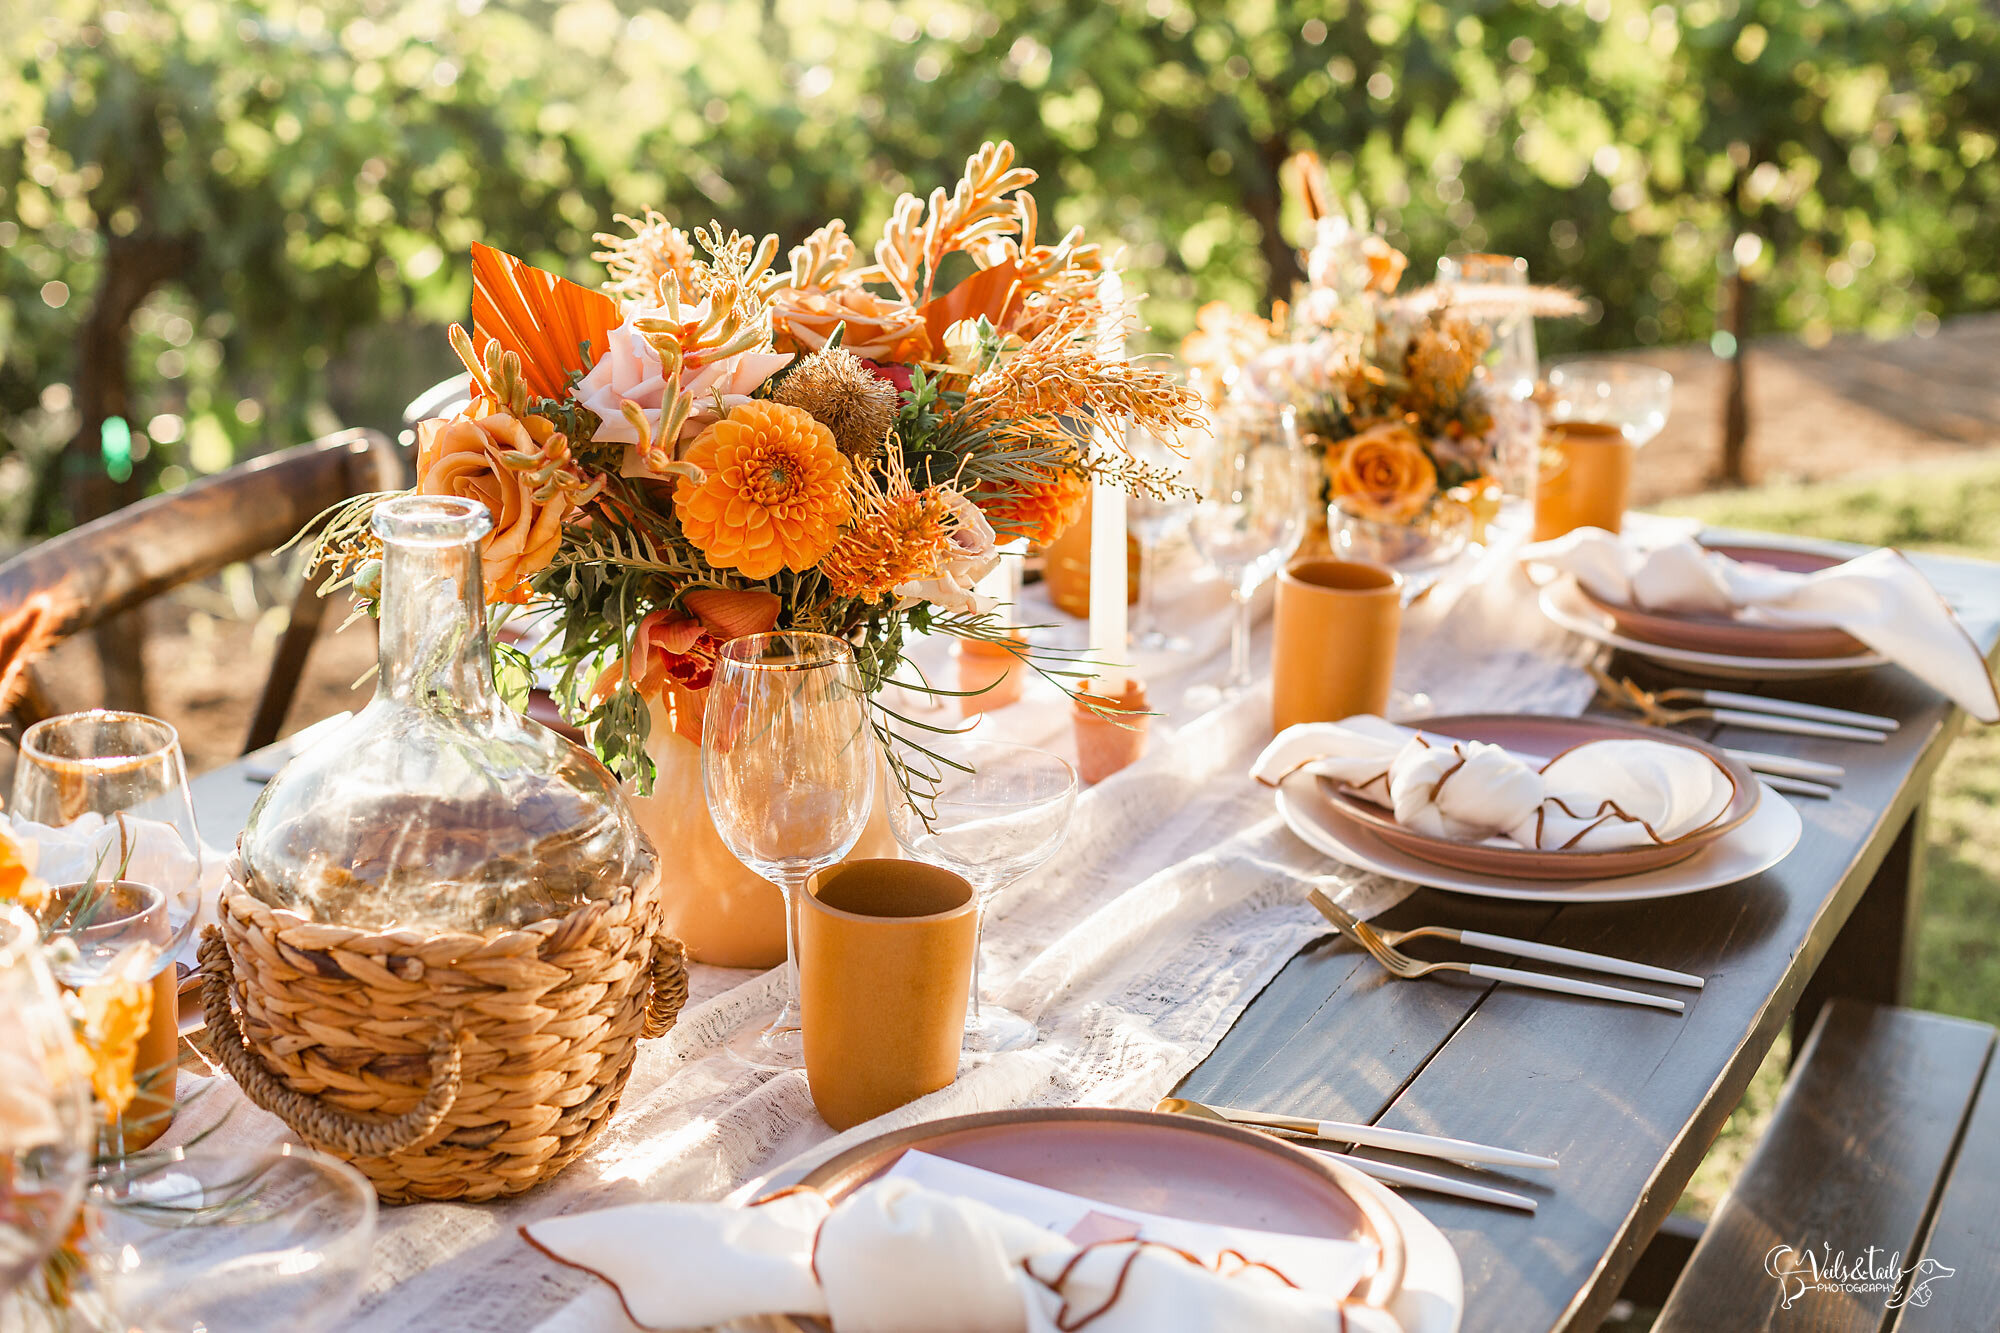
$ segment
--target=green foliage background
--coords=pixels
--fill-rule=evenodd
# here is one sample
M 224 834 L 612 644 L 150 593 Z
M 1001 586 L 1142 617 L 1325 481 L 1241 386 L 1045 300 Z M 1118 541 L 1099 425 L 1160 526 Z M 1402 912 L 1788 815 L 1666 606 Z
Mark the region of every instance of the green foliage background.
M 467 245 L 478 238 L 593 281 L 589 237 L 621 209 L 777 232 L 789 243 L 830 214 L 870 238 L 899 190 L 949 183 L 982 137 L 1009 136 L 1039 171 L 1045 229 L 1082 224 L 1126 249 L 1159 347 L 1170 347 L 1208 298 L 1262 306 L 1289 288 L 1298 220 L 1282 211 L 1275 167 L 1291 150 L 1314 147 L 1425 273 L 1440 253 L 1487 248 L 1527 256 L 1535 277 L 1575 285 L 1598 303 L 1588 323 L 1545 334 L 1554 346 L 1621 346 L 1711 338 L 1720 269 L 1740 261 L 1757 284 L 1755 327 L 1820 339 L 1844 327 L 1886 332 L 2000 300 L 2000 18 L 1976 0 L 1475 0 L 1471 3 L 1128 0 L 714 0 L 659 5 L 626 0 L 27 0 L 0 30 L 0 486 L 16 529 L 60 527 L 107 465 L 123 499 L 345 423 L 397 427 L 402 403 L 453 367 L 436 325 L 464 313 Z M 134 423 L 131 476 L 97 447 L 105 412 Z

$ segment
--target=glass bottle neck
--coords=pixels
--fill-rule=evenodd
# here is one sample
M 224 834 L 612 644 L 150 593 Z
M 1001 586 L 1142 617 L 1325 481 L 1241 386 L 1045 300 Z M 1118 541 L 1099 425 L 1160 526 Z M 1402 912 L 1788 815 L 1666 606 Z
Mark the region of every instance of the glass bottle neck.
M 379 653 L 381 686 L 393 700 L 432 711 L 482 713 L 498 706 L 484 607 L 479 538 L 476 532 L 465 541 L 401 541 L 389 536 L 384 540 Z

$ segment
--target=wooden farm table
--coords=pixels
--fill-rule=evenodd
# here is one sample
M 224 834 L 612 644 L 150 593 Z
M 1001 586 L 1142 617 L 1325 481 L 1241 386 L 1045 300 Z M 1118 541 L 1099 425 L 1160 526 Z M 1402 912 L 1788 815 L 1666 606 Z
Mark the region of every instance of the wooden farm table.
M 1634 1271 L 1637 1286 L 1661 1252 L 1645 1253 L 1783 1025 L 1797 1013 L 1801 1033 L 1825 998 L 1844 994 L 1888 1003 L 1902 998 L 1918 912 L 1924 799 L 1932 774 L 1964 722 L 1963 713 L 1896 668 L 1841 680 L 1733 687 L 1893 716 L 1903 725 L 1881 747 L 1734 731 L 1730 744 L 1842 763 L 1848 776 L 1831 801 L 1797 800 L 1806 830 L 1798 848 L 1776 869 L 1727 889 L 1648 903 L 1562 907 L 1498 902 L 1420 890 L 1379 919 L 1386 926 L 1445 924 L 1517 935 L 1691 971 L 1709 979 L 1681 1016 L 1611 1004 L 1580 1003 L 1458 979 L 1394 982 L 1354 947 L 1330 938 L 1294 957 L 1180 1088 L 1183 1095 L 1225 1104 L 1438 1132 L 1558 1156 L 1562 1169 L 1547 1180 L 1523 1172 L 1515 1186 L 1541 1199 L 1535 1216 L 1411 1192 L 1407 1197 L 1450 1236 L 1465 1268 L 1467 1333 L 1595 1328 Z M 1965 608 L 1990 658 L 2000 620 L 2000 565 L 1922 557 L 1924 570 Z M 239 761 L 194 781 L 198 819 L 213 840 L 229 839 L 260 791 Z M 1623 657 L 1611 666 L 1653 685 L 1679 683 Z M 1692 1244 L 1687 1236 L 1659 1235 L 1662 1248 Z

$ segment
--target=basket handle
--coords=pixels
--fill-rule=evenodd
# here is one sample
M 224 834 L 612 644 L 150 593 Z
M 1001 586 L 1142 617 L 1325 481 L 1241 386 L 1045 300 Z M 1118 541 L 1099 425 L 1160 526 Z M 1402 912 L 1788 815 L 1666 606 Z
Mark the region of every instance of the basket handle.
M 430 1083 L 419 1105 L 389 1120 L 366 1119 L 283 1084 L 245 1041 L 232 1006 L 233 969 L 220 928 L 212 923 L 204 928 L 199 951 L 207 1029 L 214 1049 L 225 1068 L 252 1103 L 273 1114 L 316 1146 L 330 1147 L 349 1157 L 386 1157 L 408 1149 L 434 1132 L 452 1109 L 460 1090 L 464 1037 L 459 1031 L 439 1032 L 430 1049 Z
M 684 947 L 679 939 L 662 930 L 655 933 L 649 967 L 650 988 L 642 1033 L 648 1040 L 663 1035 L 673 1027 L 688 997 L 689 986 Z

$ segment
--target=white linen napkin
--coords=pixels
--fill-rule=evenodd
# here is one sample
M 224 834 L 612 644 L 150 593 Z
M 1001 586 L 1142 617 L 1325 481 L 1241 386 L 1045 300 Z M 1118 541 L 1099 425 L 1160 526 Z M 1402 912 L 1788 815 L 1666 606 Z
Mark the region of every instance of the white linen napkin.
M 1885 547 L 1814 573 L 1797 573 L 1738 561 L 1700 546 L 1690 537 L 1648 547 L 1593 527 L 1521 549 L 1521 561 L 1546 564 L 1574 575 L 1586 590 L 1601 600 L 1657 611 L 1733 616 L 1748 623 L 1839 628 L 1934 687 L 1983 723 L 2000 722 L 2000 694 L 1982 653 L 1923 574 L 1900 552 Z
M 1675 841 L 1708 826 L 1727 808 L 1735 792 L 1732 778 L 1711 759 L 1691 747 L 1642 739 L 1615 739 L 1585 743 L 1551 759 L 1517 755 L 1498 746 L 1421 734 L 1368 714 L 1333 723 L 1298 724 L 1278 734 L 1252 768 L 1258 780 L 1274 787 L 1301 768 L 1344 784 L 1358 796 L 1390 809 L 1399 825 L 1429 835 L 1472 842 L 1501 838 L 1528 849 L 1603 850 Z
M 521 1228 L 529 1242 L 558 1260 L 594 1273 L 614 1286 L 633 1321 L 649 1329 L 690 1329 L 765 1314 L 829 1317 L 837 1333 L 1056 1333 L 1101 1310 L 1089 1323 L 1100 1333 L 1248 1328 L 1288 1333 L 1396 1333 L 1400 1326 L 1385 1312 L 1298 1289 L 1276 1271 L 1256 1264 L 1211 1267 L 1170 1247 L 1137 1239 L 1081 1245 L 998 1209 L 890 1176 L 864 1187 L 834 1209 L 815 1191 L 795 1191 L 743 1209 L 723 1204 L 642 1204 L 544 1220 Z

